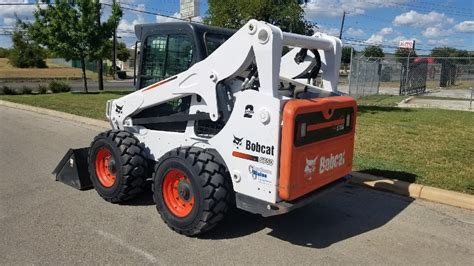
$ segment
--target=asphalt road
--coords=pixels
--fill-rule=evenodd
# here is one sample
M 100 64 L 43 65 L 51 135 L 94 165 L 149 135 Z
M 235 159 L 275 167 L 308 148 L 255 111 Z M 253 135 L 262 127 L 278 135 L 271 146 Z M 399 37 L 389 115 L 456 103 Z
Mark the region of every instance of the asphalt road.
M 0 264 L 147 264 L 151 263 L 168 264 L 349 264 L 444 264 L 471 265 L 474 260 L 474 212 L 419 200 L 415 201 L 399 196 L 348 185 L 326 196 L 316 203 L 283 216 L 267 218 L 236 211 L 220 226 L 210 233 L 198 238 L 188 238 L 174 233 L 160 220 L 149 194 L 123 205 L 111 204 L 101 199 L 94 190 L 79 191 L 51 179 L 51 172 L 68 148 L 87 146 L 93 137 L 100 129 L 38 114 L 0 106 L 0 174 Z

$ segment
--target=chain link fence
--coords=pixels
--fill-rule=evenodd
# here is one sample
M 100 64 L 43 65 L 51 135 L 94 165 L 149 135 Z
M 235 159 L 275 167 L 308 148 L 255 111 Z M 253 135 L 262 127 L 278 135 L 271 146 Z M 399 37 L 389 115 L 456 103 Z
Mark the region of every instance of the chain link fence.
M 470 87 L 474 87 L 474 57 L 466 58 L 456 58 L 452 57 L 446 58 L 421 57 L 403 58 L 388 57 L 384 58 L 377 58 L 355 57 L 351 62 L 349 74 L 347 79 L 342 78 L 341 90 L 348 93 L 356 98 L 374 94 L 413 95 L 427 93 L 434 93 L 445 94 L 452 98 L 470 98 Z
M 349 95 L 355 95 L 358 97 L 375 94 L 379 93 L 381 70 L 381 58 L 357 58 L 356 60 L 352 60 L 352 63 L 350 68 L 349 83 Z

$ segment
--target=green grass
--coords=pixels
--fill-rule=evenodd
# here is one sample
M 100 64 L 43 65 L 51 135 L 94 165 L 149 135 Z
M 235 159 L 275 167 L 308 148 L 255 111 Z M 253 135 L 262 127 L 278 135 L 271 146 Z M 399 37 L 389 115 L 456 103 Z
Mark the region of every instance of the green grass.
M 402 109 L 391 106 L 390 100 L 393 96 L 384 100 L 379 96 L 359 99 L 359 109 L 356 128 L 356 140 L 354 169 L 390 178 L 395 178 L 406 181 L 474 194 L 474 113 L 470 112 L 435 109 Z M 362 104 L 381 102 L 381 106 L 367 105 Z
M 105 109 L 107 100 L 117 98 L 131 92 L 115 91 L 106 91 L 99 94 L 66 93 L 62 93 L 38 95 L 1 95 L 0 100 L 10 101 L 12 102 L 61 111 L 73 114 L 98 119 L 105 120 Z
M 364 97 L 357 99 L 357 101 L 358 105 L 363 106 L 370 106 L 389 107 L 393 107 L 395 106 L 403 100 L 409 97 L 410 96 L 405 96 L 383 95 L 373 95 L 371 96 Z
M 470 112 L 430 109 L 401 109 L 393 106 L 407 97 L 401 96 L 389 96 L 380 95 L 358 99 L 359 109 L 357 117 L 354 169 L 389 178 L 393 178 L 437 187 L 452 190 L 474 194 L 474 113 Z M 4 100 L 67 112 L 78 115 L 99 119 L 105 119 L 105 104 L 108 99 L 121 97 L 125 92 L 104 92 L 99 94 L 77 94 L 65 93 L 41 95 L 0 96 L 0 100 Z

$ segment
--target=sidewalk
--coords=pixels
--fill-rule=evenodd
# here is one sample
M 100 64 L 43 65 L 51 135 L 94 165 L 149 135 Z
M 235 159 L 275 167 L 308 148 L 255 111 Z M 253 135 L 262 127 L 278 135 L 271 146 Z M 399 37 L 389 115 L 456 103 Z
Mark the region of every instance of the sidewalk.
M 398 107 L 407 108 L 435 108 L 451 110 L 457 110 L 474 112 L 474 106 L 470 106 L 470 100 L 463 100 L 433 99 L 427 99 L 412 97 L 398 104 Z

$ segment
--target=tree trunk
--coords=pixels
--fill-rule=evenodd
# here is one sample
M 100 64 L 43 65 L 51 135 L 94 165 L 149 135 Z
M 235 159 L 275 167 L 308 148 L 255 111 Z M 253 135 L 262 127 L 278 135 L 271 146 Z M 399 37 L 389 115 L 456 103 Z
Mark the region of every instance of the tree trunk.
M 102 91 L 104 90 L 103 75 L 103 63 L 102 59 L 99 59 L 97 62 L 98 80 L 98 88 L 101 92 Z
M 83 77 L 84 87 L 85 93 L 88 93 L 87 80 L 86 73 L 85 58 L 83 57 L 81 57 L 81 65 Z

